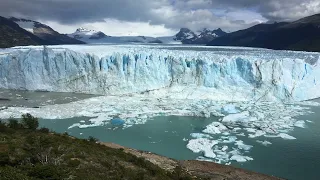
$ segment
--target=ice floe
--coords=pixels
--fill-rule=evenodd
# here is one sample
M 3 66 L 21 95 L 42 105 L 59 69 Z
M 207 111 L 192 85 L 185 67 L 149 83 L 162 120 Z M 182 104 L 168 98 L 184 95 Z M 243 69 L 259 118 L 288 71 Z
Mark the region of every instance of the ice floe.
M 265 140 L 265 141 L 256 140 L 258 141 L 255 141 L 265 146 L 271 145 L 272 143 L 268 141 Z

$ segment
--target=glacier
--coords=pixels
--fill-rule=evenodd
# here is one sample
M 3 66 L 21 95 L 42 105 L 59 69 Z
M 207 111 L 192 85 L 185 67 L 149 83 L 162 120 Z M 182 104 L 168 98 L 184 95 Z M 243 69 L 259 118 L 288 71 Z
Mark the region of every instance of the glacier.
M 318 81 L 320 77 L 319 64 L 320 53 L 267 50 L 263 49 L 223 47 L 184 46 L 127 45 L 65 45 L 61 46 L 34 46 L 0 49 L 0 88 L 9 89 L 52 91 L 63 92 L 76 92 L 96 94 L 101 96 L 64 104 L 46 105 L 38 108 L 12 107 L 0 108 L 0 120 L 11 117 L 19 118 L 21 114 L 28 113 L 43 119 L 65 119 L 75 117 L 90 117 L 89 121 L 80 120 L 68 128 L 87 128 L 107 125 L 115 117 L 122 119 L 124 123 L 123 128 L 128 128 L 137 124 L 143 124 L 157 116 L 194 116 L 207 117 L 216 116 L 220 118 L 205 127 L 199 132 L 195 132 L 182 139 L 187 142 L 185 147 L 196 153 L 203 153 L 197 159 L 229 164 L 233 161 L 242 162 L 251 161 L 255 158 L 250 156 L 249 152 L 254 146 L 243 141 L 241 137 L 245 136 L 266 147 L 272 144 L 271 138 L 281 138 L 288 141 L 297 139 L 289 134 L 295 128 L 305 128 L 311 122 L 296 119 L 300 116 L 311 113 L 310 107 L 320 105 L 312 101 L 304 101 L 320 97 Z
M 136 93 L 146 93 L 151 96 L 156 95 L 171 96 L 176 98 L 207 99 L 237 101 L 254 100 L 301 101 L 316 98 L 320 96 L 318 81 L 320 77 L 319 65 L 319 53 L 311 53 L 275 51 L 259 49 L 242 49 L 227 50 L 223 49 L 189 50 L 176 50 L 170 46 L 166 48 L 161 46 L 130 46 L 102 45 L 100 46 L 76 46 L 18 47 L 0 51 L 0 88 L 11 89 L 34 90 L 65 92 L 77 92 L 106 95 L 118 95 Z

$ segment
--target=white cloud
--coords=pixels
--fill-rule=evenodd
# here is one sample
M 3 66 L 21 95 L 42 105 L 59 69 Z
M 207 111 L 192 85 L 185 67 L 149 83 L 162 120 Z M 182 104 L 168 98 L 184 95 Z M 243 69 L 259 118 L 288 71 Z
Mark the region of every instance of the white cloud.
M 67 33 L 73 33 L 76 29 L 80 27 L 84 27 L 90 29 L 101 31 L 108 35 L 115 36 L 124 36 L 131 35 L 136 36 L 140 35 L 157 37 L 158 36 L 168 36 L 172 35 L 176 33 L 176 31 L 168 28 L 165 28 L 164 25 L 152 25 L 148 22 L 131 22 L 121 21 L 113 19 L 105 19 L 105 22 L 83 23 L 71 25 L 63 25 L 56 22 L 50 21 L 43 22 L 46 24 L 50 26 L 54 29 L 60 32 Z

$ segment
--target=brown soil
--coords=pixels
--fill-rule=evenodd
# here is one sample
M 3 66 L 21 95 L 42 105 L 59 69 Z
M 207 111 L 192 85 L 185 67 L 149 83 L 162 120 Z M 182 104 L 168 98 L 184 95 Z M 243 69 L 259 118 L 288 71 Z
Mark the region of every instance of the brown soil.
M 142 157 L 151 162 L 166 170 L 171 171 L 176 167 L 180 166 L 189 173 L 194 176 L 207 178 L 211 180 L 282 180 L 279 178 L 250 171 L 230 166 L 223 165 L 211 162 L 206 162 L 193 160 L 183 161 L 179 161 L 162 156 L 153 153 L 124 147 L 117 144 L 111 143 L 106 143 L 100 142 L 104 145 L 113 148 L 118 149 L 122 149 L 126 152 L 137 156 L 138 157 Z

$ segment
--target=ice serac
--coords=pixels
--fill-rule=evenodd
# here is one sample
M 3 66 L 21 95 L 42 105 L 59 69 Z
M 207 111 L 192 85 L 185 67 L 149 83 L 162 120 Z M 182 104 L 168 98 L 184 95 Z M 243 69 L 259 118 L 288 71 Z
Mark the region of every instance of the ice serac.
M 82 49 L 73 48 L 41 47 L 26 49 L 12 49 L 8 52 L 0 55 L 0 88 L 14 89 L 41 90 L 64 92 L 77 92 L 112 95 L 135 93 L 147 93 L 156 96 L 164 95 L 179 98 L 203 98 L 225 100 L 261 100 L 300 101 L 320 97 L 318 78 L 320 80 L 319 54 L 315 53 L 289 52 L 262 50 L 242 49 L 240 54 L 238 49 L 203 51 L 194 51 L 184 50 L 178 51 L 162 48 L 147 47 L 115 48 L 110 46 L 105 48 L 105 53 L 91 53 Z

